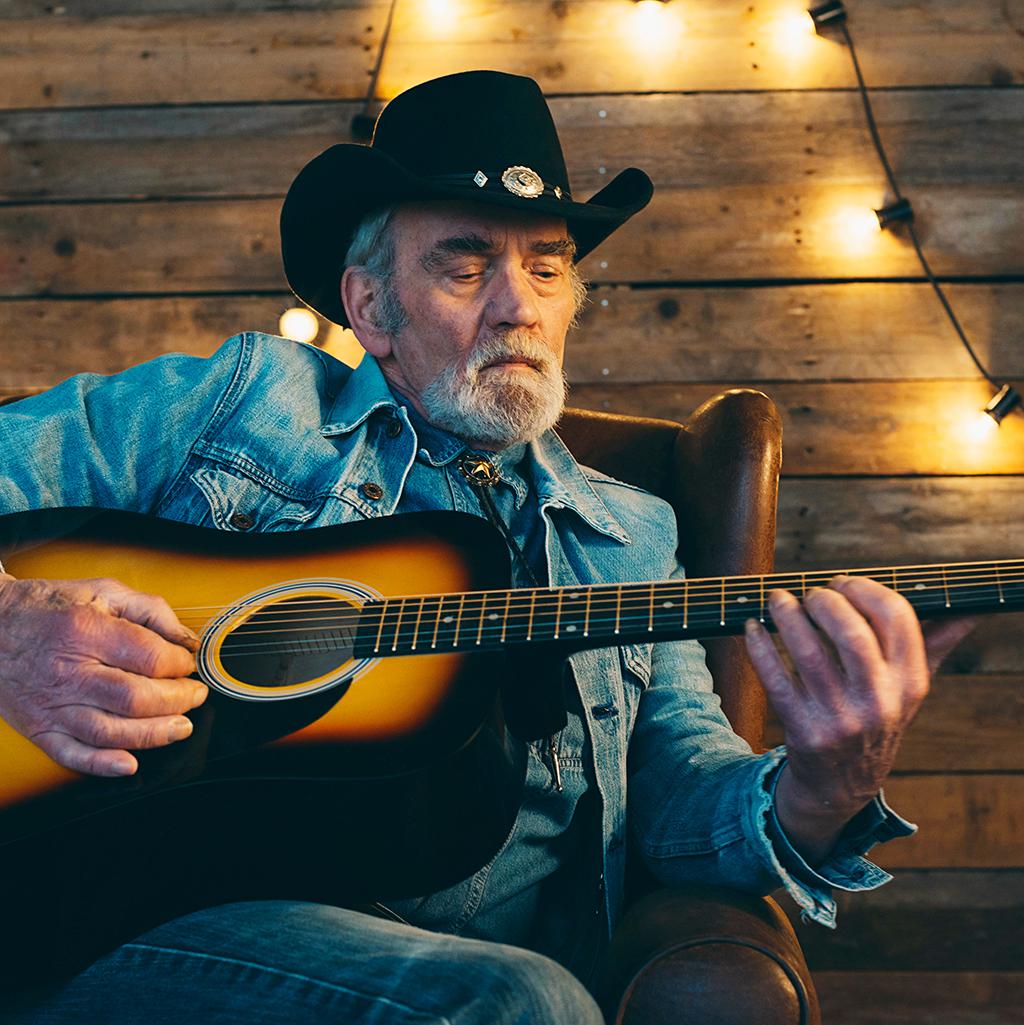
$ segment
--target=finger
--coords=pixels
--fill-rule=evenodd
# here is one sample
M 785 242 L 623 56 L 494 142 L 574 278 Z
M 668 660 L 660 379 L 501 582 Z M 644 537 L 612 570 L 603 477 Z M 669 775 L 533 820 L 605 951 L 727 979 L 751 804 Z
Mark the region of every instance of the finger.
M 929 672 L 933 675 L 947 656 L 981 621 L 980 617 L 953 618 L 926 623 L 923 627 Z
M 191 735 L 193 728 L 192 722 L 184 716 L 167 716 L 144 718 L 127 718 L 110 714 L 88 705 L 68 705 L 59 710 L 59 726 L 72 737 L 91 747 L 140 750 L 161 747 L 184 739 Z
M 90 746 L 65 733 L 57 731 L 47 731 L 34 735 L 31 739 L 56 762 L 72 770 L 91 775 L 110 777 L 132 775 L 138 770 L 138 760 L 127 750 L 101 749 Z
M 105 599 L 114 615 L 119 616 L 155 632 L 171 643 L 182 646 L 193 653 L 198 650 L 199 640 L 195 633 L 181 623 L 173 609 L 163 598 L 136 591 L 116 580 L 103 579 L 96 582 L 96 593 Z
M 919 621 L 910 603 L 895 591 L 870 578 L 839 575 L 829 585 L 844 596 L 868 621 L 878 639 L 885 662 L 914 667 L 924 666 L 923 643 Z
M 208 692 L 204 684 L 190 678 L 156 679 L 129 673 L 104 665 L 95 665 L 82 670 L 81 681 L 78 690 L 78 701 L 112 714 L 134 718 L 145 718 L 181 714 L 203 703 Z
M 769 606 L 774 623 L 793 663 L 795 669 L 806 691 L 824 700 L 835 700 L 842 690 L 842 682 L 835 661 L 800 603 L 792 593 L 782 590 L 773 590 L 769 595 Z
M 155 678 L 171 678 L 188 676 L 196 670 L 194 655 L 184 647 L 170 642 L 147 628 L 126 620 L 114 618 L 93 612 L 102 617 L 102 621 L 85 623 L 88 645 L 86 650 L 104 664 L 132 673 Z M 84 621 L 90 610 L 83 616 L 80 612 L 75 618 Z
M 745 638 L 747 651 L 755 671 L 779 716 L 785 722 L 799 703 L 803 687 L 788 671 L 768 631 L 754 618 L 745 623 Z
M 866 619 L 843 595 L 830 588 L 815 588 L 808 591 L 803 605 L 811 619 L 829 639 L 834 647 L 846 677 L 846 690 L 851 687 L 862 689 L 887 671 L 878 638 Z

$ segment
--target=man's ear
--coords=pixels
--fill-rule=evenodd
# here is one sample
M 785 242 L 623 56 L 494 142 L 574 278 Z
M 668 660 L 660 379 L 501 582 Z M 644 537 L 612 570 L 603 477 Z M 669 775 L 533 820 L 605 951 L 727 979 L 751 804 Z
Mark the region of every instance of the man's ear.
M 379 360 L 385 358 L 392 352 L 391 337 L 377 326 L 374 315 L 378 295 L 376 278 L 360 267 L 349 267 L 344 271 L 340 284 L 341 298 L 353 332 L 366 351 Z

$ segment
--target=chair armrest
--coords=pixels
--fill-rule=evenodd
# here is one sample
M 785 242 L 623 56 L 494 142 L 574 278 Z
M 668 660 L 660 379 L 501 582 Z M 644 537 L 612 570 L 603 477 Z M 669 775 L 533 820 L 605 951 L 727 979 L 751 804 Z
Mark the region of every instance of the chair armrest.
M 773 900 L 722 887 L 706 886 L 653 891 L 633 904 L 615 933 L 601 976 L 604 980 L 598 995 L 608 1022 L 617 1025 L 751 1025 L 820 1025 L 820 1009 L 808 968 L 788 920 Z

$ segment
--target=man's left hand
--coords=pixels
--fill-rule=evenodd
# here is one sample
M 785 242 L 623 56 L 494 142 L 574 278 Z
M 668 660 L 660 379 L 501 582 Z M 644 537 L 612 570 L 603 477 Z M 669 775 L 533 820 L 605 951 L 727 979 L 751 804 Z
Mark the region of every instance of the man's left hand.
M 787 669 L 769 634 L 754 619 L 747 623 L 747 647 L 752 662 L 783 725 L 788 758 L 775 790 L 776 813 L 783 830 L 803 857 L 813 865 L 825 859 L 846 823 L 875 797 L 892 769 L 902 736 L 929 690 L 930 676 L 953 647 L 977 624 L 975 619 L 944 620 L 930 625 L 925 635 L 911 606 L 900 594 L 866 577 L 836 576 L 827 587 L 809 589 L 802 603 L 788 591 L 776 590 L 768 597 L 771 614 L 796 674 Z

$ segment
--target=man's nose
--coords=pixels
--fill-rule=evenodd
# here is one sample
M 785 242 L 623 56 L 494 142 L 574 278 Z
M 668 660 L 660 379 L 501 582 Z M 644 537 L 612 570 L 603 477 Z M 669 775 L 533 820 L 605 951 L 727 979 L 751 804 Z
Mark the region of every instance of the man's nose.
M 499 328 L 505 326 L 530 326 L 538 323 L 540 315 L 537 298 L 527 271 L 521 268 L 512 267 L 496 269 L 491 281 L 485 310 L 488 326 L 492 328 Z

